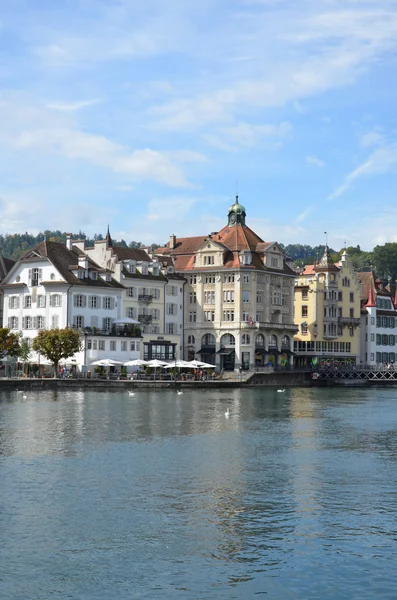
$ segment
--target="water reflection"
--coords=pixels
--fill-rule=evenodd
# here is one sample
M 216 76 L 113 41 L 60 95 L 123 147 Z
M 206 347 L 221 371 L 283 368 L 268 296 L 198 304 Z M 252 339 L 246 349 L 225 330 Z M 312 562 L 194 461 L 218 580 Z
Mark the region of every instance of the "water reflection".
M 0 547 L 0 559 L 7 567 L 4 580 L 6 598 L 29 597 L 120 598 L 160 596 L 173 599 L 181 591 L 184 598 L 250 598 L 264 593 L 273 598 L 393 598 L 395 583 L 397 484 L 392 474 L 396 458 L 396 411 L 394 398 L 387 390 L 374 391 L 295 389 L 283 393 L 255 390 L 192 392 L 179 396 L 172 391 L 143 391 L 130 398 L 126 393 L 57 392 L 29 392 L 26 400 L 14 392 L 0 396 L 0 463 L 5 500 L 0 513 L 0 527 L 7 544 Z M 223 416 L 228 405 L 232 416 Z

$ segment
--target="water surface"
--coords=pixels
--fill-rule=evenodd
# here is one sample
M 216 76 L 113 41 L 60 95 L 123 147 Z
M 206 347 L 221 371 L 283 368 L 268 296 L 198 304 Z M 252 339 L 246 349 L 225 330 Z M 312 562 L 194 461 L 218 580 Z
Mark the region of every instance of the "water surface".
M 133 598 L 192 599 L 266 598 L 283 599 L 395 599 L 397 586 L 397 389 L 291 389 L 284 393 L 259 389 L 227 391 L 221 390 L 187 391 L 179 397 L 174 391 L 137 391 L 133 398 L 124 392 L 28 392 L 25 400 L 19 392 L 0 393 L 0 597 L 4 600 L 121 600 Z M 228 405 L 232 416 L 227 420 L 224 414 Z

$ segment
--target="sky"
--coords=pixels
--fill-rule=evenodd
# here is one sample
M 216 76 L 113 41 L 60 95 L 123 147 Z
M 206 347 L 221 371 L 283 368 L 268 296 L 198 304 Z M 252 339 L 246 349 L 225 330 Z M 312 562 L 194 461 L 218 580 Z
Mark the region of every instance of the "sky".
M 397 239 L 397 125 L 396 120 L 397 0 L 66 0 L 0 0 L 0 233 L 37 232 L 47 229 L 105 234 L 108 223 L 113 238 L 163 244 L 173 232 L 178 236 L 204 235 L 223 227 L 237 191 L 247 213 L 247 224 L 265 240 L 316 245 L 324 242 L 326 230 L 332 248 L 359 244 L 364 250 Z

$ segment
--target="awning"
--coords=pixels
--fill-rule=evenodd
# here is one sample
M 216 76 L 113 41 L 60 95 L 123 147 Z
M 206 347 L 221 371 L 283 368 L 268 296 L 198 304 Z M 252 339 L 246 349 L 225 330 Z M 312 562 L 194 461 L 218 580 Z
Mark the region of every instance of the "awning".
M 267 351 L 263 348 L 256 348 L 255 351 L 256 354 L 260 354 L 265 355 L 267 354 Z
M 197 354 L 215 354 L 215 346 L 213 347 L 206 347 L 202 348 L 195 353 Z
M 233 349 L 226 348 L 222 348 L 216 352 L 216 354 L 225 355 L 229 355 L 235 352 L 235 350 Z
M 282 349 L 281 352 L 281 354 L 291 355 L 295 355 L 295 352 L 294 352 L 289 349 Z
M 282 353 L 276 348 L 269 348 L 266 352 L 267 355 L 278 355 Z

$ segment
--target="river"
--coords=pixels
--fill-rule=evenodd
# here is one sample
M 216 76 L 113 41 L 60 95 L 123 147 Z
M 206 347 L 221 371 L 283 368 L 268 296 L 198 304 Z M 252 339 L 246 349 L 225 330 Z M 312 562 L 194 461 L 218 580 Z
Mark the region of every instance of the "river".
M 0 595 L 3 600 L 26 600 L 233 599 L 268 598 L 286 600 L 396 599 L 397 591 L 397 389 L 332 389 L 290 389 L 280 393 L 271 389 L 185 390 L 182 396 L 172 390 L 138 391 L 131 397 L 126 391 L 82 392 L 1 392 L 0 397 Z M 230 417 L 224 415 L 229 405 Z

